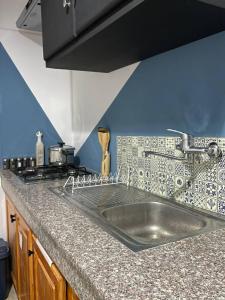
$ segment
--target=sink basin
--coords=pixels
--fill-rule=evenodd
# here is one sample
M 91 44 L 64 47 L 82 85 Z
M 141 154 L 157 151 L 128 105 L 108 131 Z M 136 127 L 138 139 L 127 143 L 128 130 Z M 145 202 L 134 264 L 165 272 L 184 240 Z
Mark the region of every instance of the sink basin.
M 168 200 L 150 193 L 139 190 L 133 187 L 128 188 L 122 184 L 98 187 L 84 188 L 71 193 L 70 186 L 66 189 L 60 188 L 53 189 L 52 191 L 62 198 L 68 200 L 72 206 L 75 206 L 90 218 L 93 222 L 132 250 L 137 251 L 158 246 L 190 237 L 198 235 L 225 227 L 225 219 L 214 213 L 207 213 L 203 210 L 199 209 L 195 209 L 178 203 L 173 200 Z
M 182 209 L 174 207 L 164 203 L 156 202 L 150 202 L 148 203 L 141 203 L 124 205 L 111 208 L 105 210 L 101 213 L 109 223 L 122 231 L 132 238 L 141 243 L 160 242 L 169 240 L 174 237 L 178 237 L 190 235 L 195 232 L 203 228 L 207 225 L 206 221 Z

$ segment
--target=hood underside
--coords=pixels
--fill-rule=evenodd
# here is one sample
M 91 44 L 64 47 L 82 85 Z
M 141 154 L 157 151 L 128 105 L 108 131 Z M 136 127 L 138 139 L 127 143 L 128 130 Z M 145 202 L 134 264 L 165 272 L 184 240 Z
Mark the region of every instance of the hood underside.
M 29 0 L 22 12 L 19 18 L 16 23 L 18 28 L 23 29 L 40 32 L 42 31 L 41 12 L 41 0 Z

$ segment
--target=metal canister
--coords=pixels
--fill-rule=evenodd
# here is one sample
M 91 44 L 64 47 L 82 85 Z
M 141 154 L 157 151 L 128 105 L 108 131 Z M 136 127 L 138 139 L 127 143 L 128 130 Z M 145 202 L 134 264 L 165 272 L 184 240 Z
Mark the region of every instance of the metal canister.
M 23 167 L 22 160 L 21 158 L 17 158 L 16 163 L 16 167 L 17 169 L 21 169 Z
M 16 159 L 12 158 L 10 160 L 10 168 L 11 170 L 15 170 L 16 168 Z
M 10 167 L 10 160 L 8 158 L 4 158 L 2 164 L 4 170 L 11 168 Z
M 34 157 L 30 157 L 29 162 L 29 167 L 33 167 L 32 168 L 36 166 L 36 159 Z
M 24 169 L 28 167 L 29 165 L 28 164 L 28 160 L 25 156 L 22 161 L 22 166 Z

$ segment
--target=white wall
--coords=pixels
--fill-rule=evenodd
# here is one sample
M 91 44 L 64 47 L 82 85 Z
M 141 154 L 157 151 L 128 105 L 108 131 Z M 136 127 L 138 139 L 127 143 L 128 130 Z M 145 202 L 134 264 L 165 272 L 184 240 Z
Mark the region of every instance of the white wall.
M 69 71 L 47 69 L 43 60 L 42 47 L 42 39 L 41 34 L 22 31 L 18 31 L 15 24 L 20 13 L 28 0 L 0 0 L 0 41 L 4 47 L 36 98 L 62 139 L 68 144 L 72 144 L 72 134 L 71 91 L 71 72 Z M 4 194 L 1 188 L 0 191 L 0 237 L 6 237 L 5 222 L 5 209 Z
M 61 137 L 67 144 L 74 145 L 77 151 L 85 141 L 102 116 L 113 101 L 118 93 L 136 68 L 138 64 L 133 65 L 107 74 L 103 73 L 81 72 L 73 72 L 62 70 L 47 69 L 43 60 L 42 47 L 42 39 L 41 34 L 25 31 L 18 31 L 15 24 L 18 17 L 26 4 L 27 0 L 0 0 L 0 41 L 3 45 L 36 98 L 55 128 Z
M 63 140 L 67 143 L 75 146 L 76 150 L 78 151 L 100 119 L 117 95 L 130 76 L 139 64 L 135 64 L 108 74 L 87 72 L 73 72 L 62 70 L 47 69 L 43 60 L 42 47 L 42 38 L 40 34 L 32 32 L 21 31 L 17 30 L 15 23 L 27 0 L 0 0 L 0 42 L 1 42 L 24 79 L 55 128 Z M 5 208 L 4 195 L 2 189 L 0 189 L 0 228 L 0 236 L 6 237 L 5 224 Z
M 132 65 L 110 73 L 75 72 L 77 71 L 72 71 L 72 121 L 73 140 L 77 151 L 78 151 L 106 111 L 138 65 L 138 63 Z
M 16 22 L 20 14 L 28 1 L 29 0 L 0 0 L 0 25 L 1 29 L 6 29 L 15 30 L 17 29 L 16 24 Z
M 72 143 L 71 95 L 71 84 L 70 71 L 47 69 L 43 58 L 42 45 L 42 37 L 40 33 L 17 30 L 16 22 L 27 1 L 28 0 L 0 0 L 0 41 L 3 45 L 38 101 L 62 139 L 68 144 Z
M 42 42 L 41 35 L 30 33 L 22 33 L 18 31 L 4 30 L 0 30 L 0 41 L 3 45 L 9 55 L 31 90 L 53 125 L 61 137 L 66 143 L 71 144 L 72 140 L 71 129 L 72 131 L 71 108 L 71 95 L 70 72 L 63 70 L 46 69 L 42 54 Z

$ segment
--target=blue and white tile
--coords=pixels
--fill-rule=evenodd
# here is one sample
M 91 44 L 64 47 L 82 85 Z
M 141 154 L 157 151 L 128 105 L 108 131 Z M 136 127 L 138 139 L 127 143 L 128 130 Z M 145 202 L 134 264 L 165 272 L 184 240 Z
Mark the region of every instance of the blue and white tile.
M 210 161 L 207 155 L 197 155 L 191 156 L 194 160 L 190 160 L 186 163 L 182 161 L 177 161 L 160 157 L 152 154 L 149 158 L 143 157 L 143 152 L 146 148 L 158 152 L 179 156 L 183 156 L 182 152 L 176 149 L 176 145 L 180 143 L 180 138 L 174 137 L 117 137 L 117 144 L 118 149 L 117 158 L 117 163 L 120 164 L 126 163 L 132 166 L 131 184 L 144 190 L 169 198 L 174 197 L 177 201 L 212 211 L 218 211 L 225 214 L 225 160 L 224 156 L 220 161 Z M 225 138 L 213 138 L 194 138 L 194 144 L 199 147 L 205 147 L 211 142 L 218 141 L 220 147 L 225 150 Z M 126 174 L 126 169 L 122 172 Z

